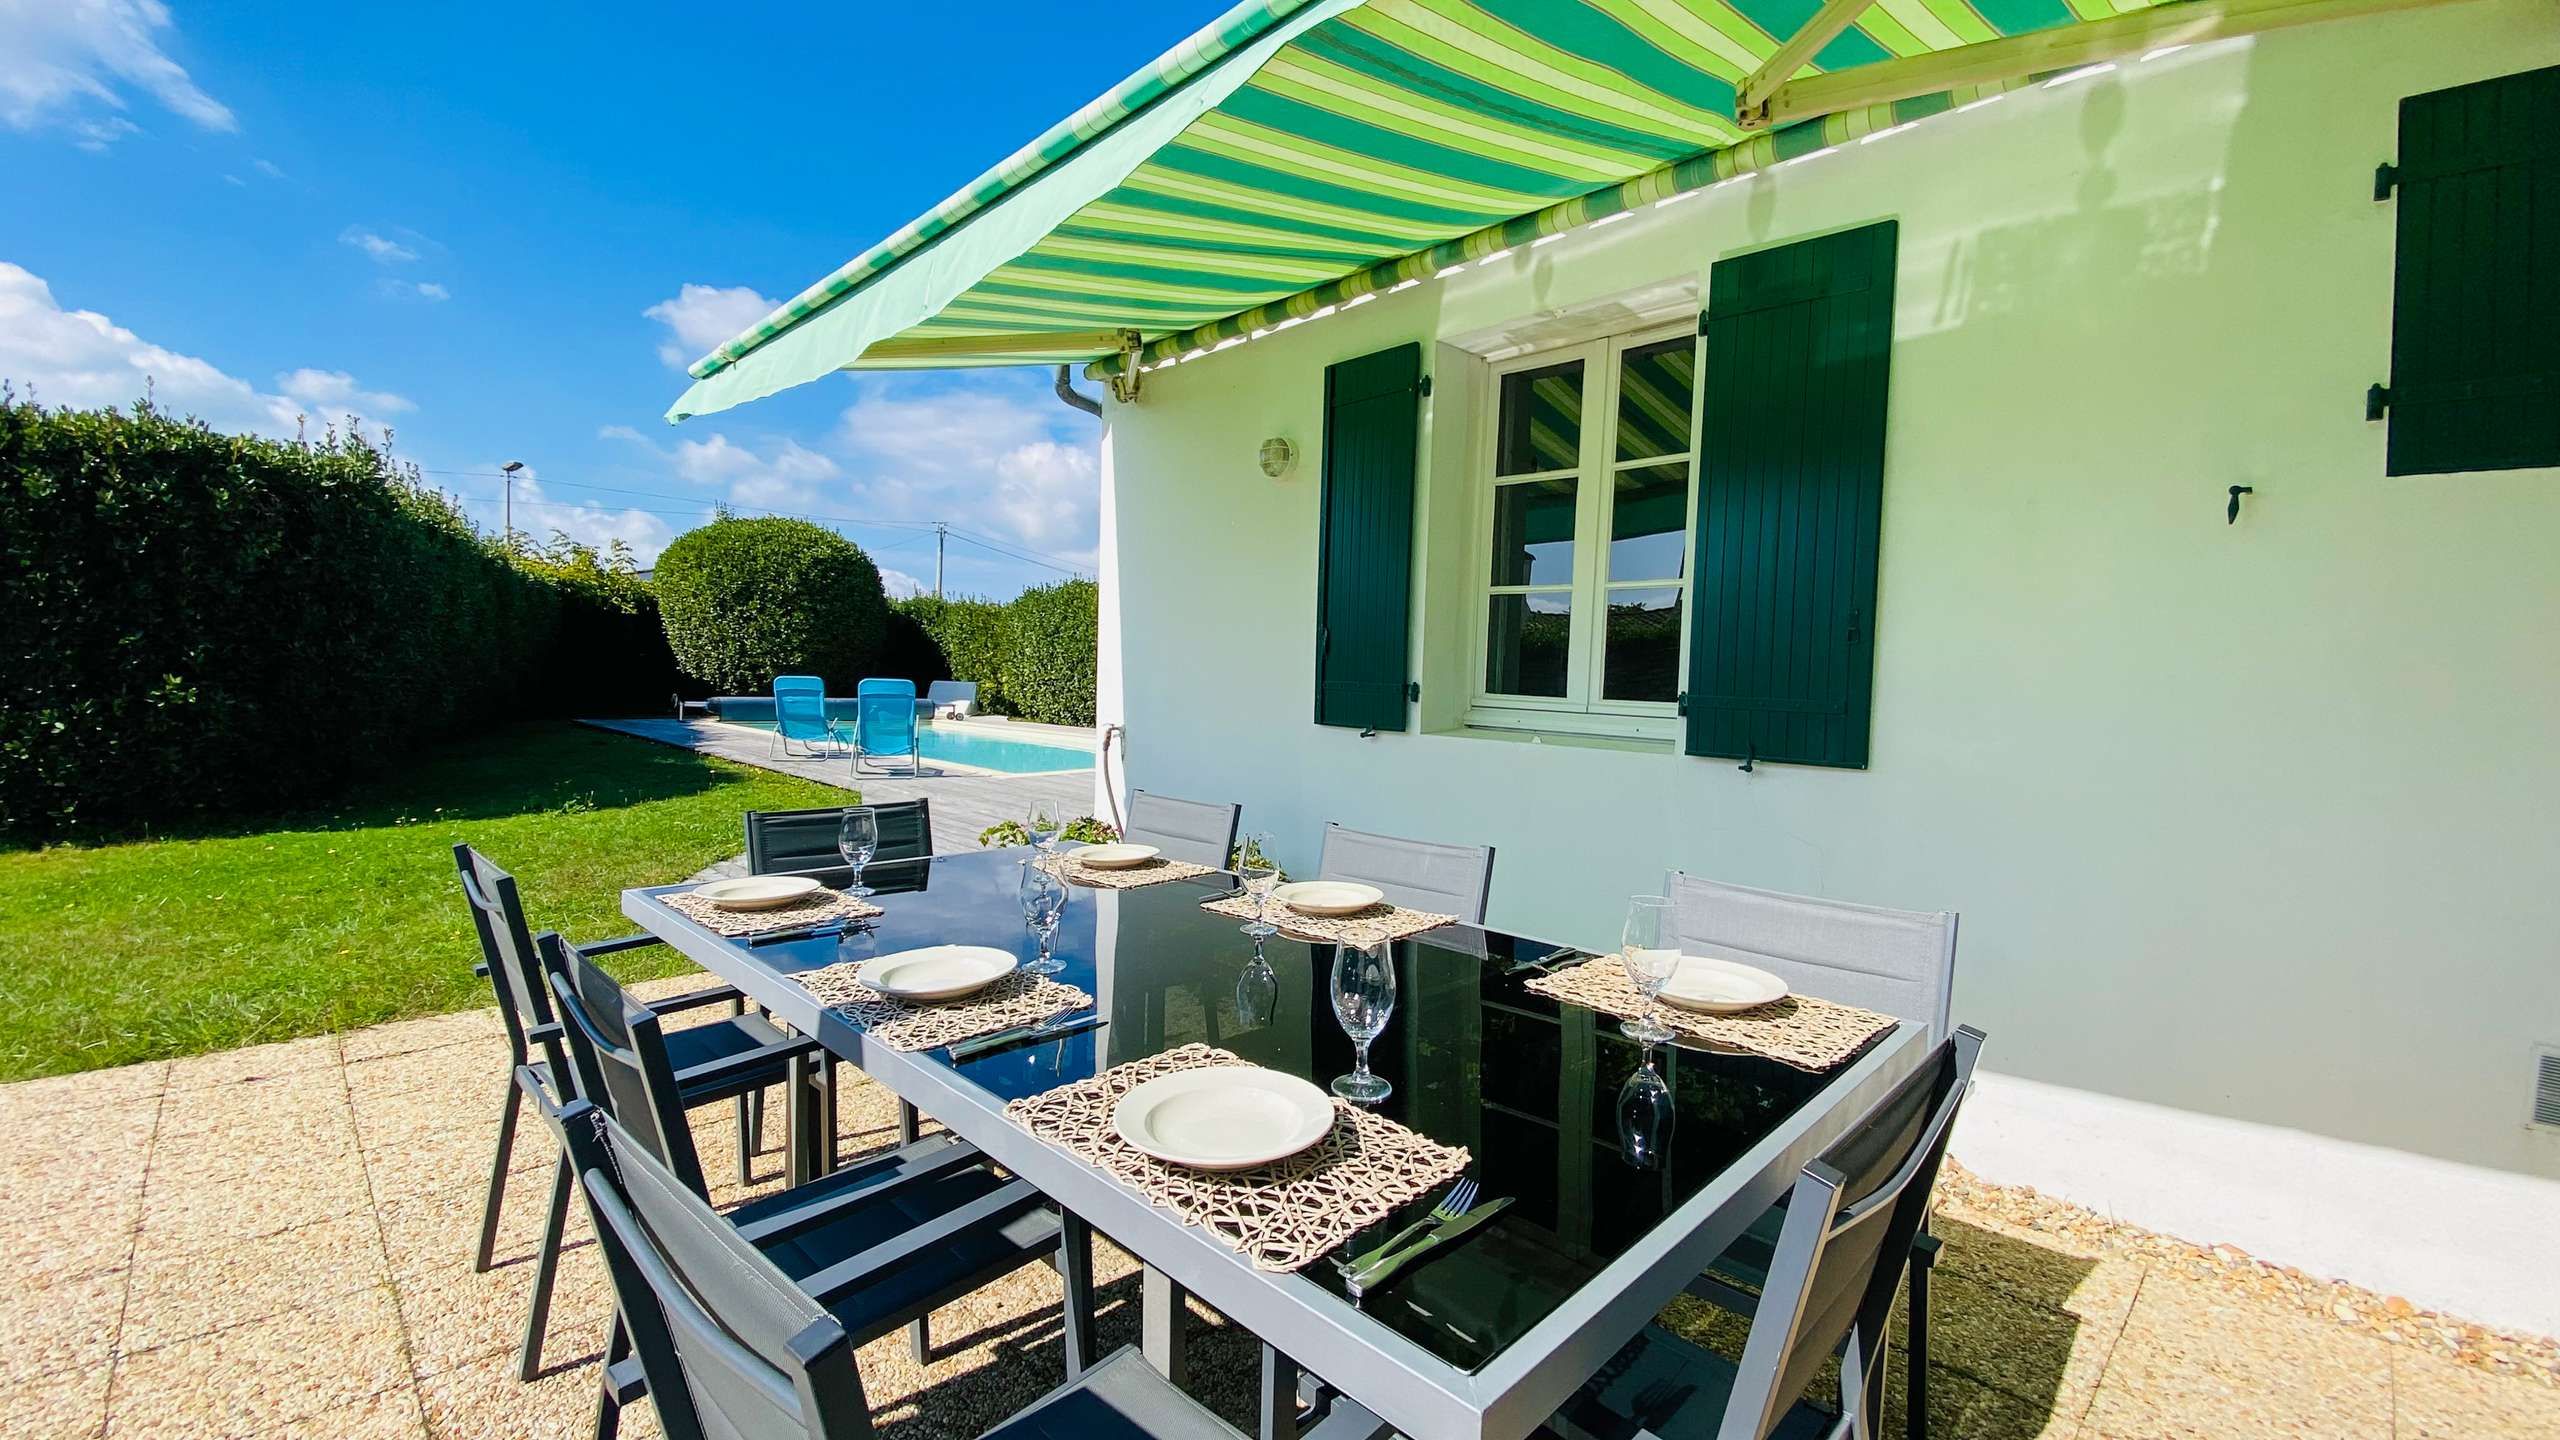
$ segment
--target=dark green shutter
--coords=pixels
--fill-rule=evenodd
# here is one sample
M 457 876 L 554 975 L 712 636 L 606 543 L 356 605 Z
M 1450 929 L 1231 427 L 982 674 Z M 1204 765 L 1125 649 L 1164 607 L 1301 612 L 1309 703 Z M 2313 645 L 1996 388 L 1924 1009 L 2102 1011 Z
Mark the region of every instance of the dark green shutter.
M 2560 67 L 2499 78 L 2402 100 L 2395 174 L 2398 208 L 2386 470 L 2393 475 L 2560 465 Z
M 1315 720 L 1320 724 L 1403 732 L 1406 727 L 1409 615 L 1421 346 L 1408 344 L 1327 367 L 1319 572 Z
M 1886 222 L 1717 262 L 1710 274 L 1704 364 L 1685 750 L 1694 755 L 1863 768 L 1867 759 L 1888 368 L 1897 226 Z

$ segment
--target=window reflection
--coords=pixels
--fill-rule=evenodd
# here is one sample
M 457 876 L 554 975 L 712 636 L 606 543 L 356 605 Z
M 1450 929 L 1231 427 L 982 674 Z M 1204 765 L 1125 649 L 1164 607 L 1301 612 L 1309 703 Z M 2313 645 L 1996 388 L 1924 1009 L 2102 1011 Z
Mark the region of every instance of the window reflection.
M 1688 467 L 1685 462 L 1620 471 L 1614 478 L 1609 571 L 1611 581 L 1652 580 L 1679 580 L 1684 574 L 1687 546 Z
M 1616 456 L 1621 461 L 1684 453 L 1691 448 L 1691 415 L 1696 347 L 1694 337 L 1683 336 L 1625 350 L 1620 375 Z
M 1496 474 L 1513 475 L 1572 468 L 1579 463 L 1583 368 L 1580 359 L 1561 364 L 1507 375 L 1502 380 Z
M 1496 490 L 1491 583 L 1497 585 L 1564 585 L 1572 582 L 1577 483 L 1570 478 L 1503 485 Z
M 1569 647 L 1571 597 L 1568 592 L 1495 595 L 1490 599 L 1485 689 L 1492 694 L 1559 697 L 1565 695 Z
M 1676 697 L 1679 661 L 1680 589 L 1672 587 L 1615 589 L 1608 592 L 1603 689 L 1605 700 L 1670 701 Z

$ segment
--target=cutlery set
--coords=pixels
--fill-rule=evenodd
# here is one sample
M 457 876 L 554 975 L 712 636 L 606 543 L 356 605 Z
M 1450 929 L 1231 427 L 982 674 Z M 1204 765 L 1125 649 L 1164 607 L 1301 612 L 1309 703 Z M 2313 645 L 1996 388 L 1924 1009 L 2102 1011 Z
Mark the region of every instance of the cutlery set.
M 1513 1203 L 1510 1196 L 1479 1204 L 1480 1190 L 1474 1179 L 1460 1179 L 1425 1218 L 1406 1227 L 1383 1244 L 1350 1259 L 1336 1262 L 1350 1297 L 1356 1301 L 1374 1291 L 1414 1261 L 1464 1237 L 1492 1219 Z

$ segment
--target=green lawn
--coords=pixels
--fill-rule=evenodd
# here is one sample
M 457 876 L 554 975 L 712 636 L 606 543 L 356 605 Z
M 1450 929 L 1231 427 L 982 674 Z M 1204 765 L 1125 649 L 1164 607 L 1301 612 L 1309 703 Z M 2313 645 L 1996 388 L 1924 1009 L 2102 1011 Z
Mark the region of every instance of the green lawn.
M 327 813 L 288 816 L 131 843 L 0 852 L 0 1081 L 234 1047 L 491 1003 L 450 854 L 454 842 L 471 842 L 517 876 L 532 925 L 591 940 L 630 932 L 617 907 L 621 887 L 675 881 L 740 850 L 742 812 L 846 802 L 844 790 L 564 723 L 502 727 L 424 754 Z M 616 969 L 641 978 L 682 968 L 669 951 L 655 948 L 617 957 Z

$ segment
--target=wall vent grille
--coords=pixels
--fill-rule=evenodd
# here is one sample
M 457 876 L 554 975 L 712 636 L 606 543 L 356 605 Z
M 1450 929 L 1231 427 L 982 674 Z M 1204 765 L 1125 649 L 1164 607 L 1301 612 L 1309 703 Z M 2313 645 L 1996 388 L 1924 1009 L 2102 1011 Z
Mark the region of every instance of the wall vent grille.
M 2560 1047 L 2541 1047 L 2535 1054 L 2536 1070 L 2532 1125 L 2560 1131 Z

